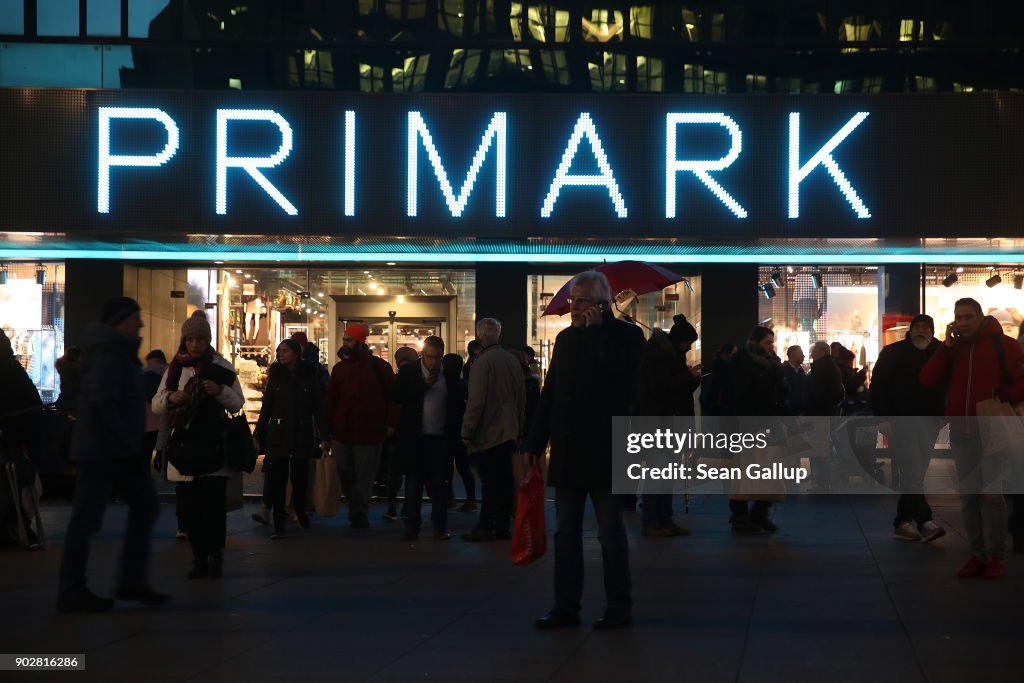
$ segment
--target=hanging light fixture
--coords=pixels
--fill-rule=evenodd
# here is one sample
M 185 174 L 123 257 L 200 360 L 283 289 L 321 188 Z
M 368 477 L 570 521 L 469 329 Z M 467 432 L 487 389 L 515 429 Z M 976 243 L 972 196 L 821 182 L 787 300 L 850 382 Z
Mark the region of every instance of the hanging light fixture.
M 771 283 L 776 289 L 785 287 L 785 280 L 783 277 L 780 269 L 776 267 L 773 271 L 770 276 Z
M 1013 283 L 1014 289 L 1019 290 L 1024 289 L 1024 275 L 1020 274 L 1015 274 Z
M 760 288 L 763 293 L 768 300 L 770 300 L 774 298 L 776 294 L 775 288 L 771 282 L 761 284 Z
M 942 282 L 943 286 L 948 288 L 952 286 L 957 283 L 959 278 L 956 272 L 951 272 L 943 278 Z
M 6 264 L 2 264 L 0 267 L 0 285 L 6 285 L 8 280 L 8 270 Z
M 40 286 L 45 285 L 46 277 L 46 268 L 42 263 L 38 263 L 36 267 L 36 281 Z
M 815 270 L 811 275 L 811 279 L 814 289 L 821 289 L 823 285 L 823 278 L 822 274 L 819 270 Z
M 1001 276 L 997 270 L 993 275 L 986 280 L 985 283 L 988 288 L 993 288 L 1000 284 L 1002 280 Z

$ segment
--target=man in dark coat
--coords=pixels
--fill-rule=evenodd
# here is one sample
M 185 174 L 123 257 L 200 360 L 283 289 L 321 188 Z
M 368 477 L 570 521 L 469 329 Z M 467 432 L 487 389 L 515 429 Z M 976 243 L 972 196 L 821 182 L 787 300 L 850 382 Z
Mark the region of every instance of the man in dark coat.
M 905 339 L 884 347 L 878 357 L 872 375 L 870 402 L 874 414 L 881 417 L 908 416 L 903 419 L 883 423 L 882 427 L 888 434 L 894 483 L 901 492 L 893 525 L 895 539 L 930 542 L 946 534 L 945 530 L 933 521 L 931 509 L 923 492 L 925 474 L 933 454 L 938 433 L 943 424 L 945 385 L 925 389 L 920 383 L 919 373 L 941 344 L 934 336 L 934 321 L 929 315 L 919 314 L 913 318 Z
M 811 346 L 811 371 L 807 377 L 802 414 L 810 416 L 833 416 L 838 414 L 839 404 L 843 399 L 845 395 L 843 380 L 840 370 L 835 361 L 831 356 L 829 347 L 826 342 L 820 341 Z
M 798 345 L 792 345 L 786 351 L 787 361 L 783 363 L 783 373 L 789 388 L 789 392 L 784 406 L 785 414 L 791 416 L 795 416 L 803 413 L 805 400 L 807 376 L 803 368 L 804 358 L 803 349 Z
M 552 449 L 547 482 L 555 488 L 557 525 L 555 536 L 555 608 L 534 623 L 539 629 L 578 625 L 584 579 L 582 525 L 586 499 L 589 494 L 596 513 L 604 568 L 607 605 L 604 616 L 594 624 L 599 629 L 621 628 L 631 625 L 631 588 L 628 547 L 621 505 L 612 492 L 612 417 L 630 415 L 635 378 L 643 355 L 644 335 L 638 327 L 614 318 L 610 309 L 612 296 L 606 276 L 593 270 L 578 274 L 570 284 L 572 326 L 557 335 L 552 359 L 524 456 L 528 465 L 538 464 L 550 439 Z
M 458 372 L 442 373 L 442 360 L 444 356 L 444 342 L 440 337 L 432 336 L 425 339 L 420 359 L 409 363 L 400 369 L 392 389 L 392 399 L 401 406 L 396 434 L 400 458 L 405 466 L 406 479 L 405 529 L 402 540 L 415 540 L 420 533 L 423 487 L 429 486 L 432 505 L 431 518 L 435 540 L 448 540 L 447 515 L 449 492 L 448 472 L 450 455 L 460 440 L 462 418 L 465 411 L 466 387 Z
M 676 315 L 673 319 L 674 324 L 668 333 L 656 328 L 646 344 L 635 387 L 634 414 L 644 416 L 693 416 L 695 412 L 694 393 L 701 383 L 701 366 L 687 367 L 686 354 L 698 338 L 697 332 L 684 315 Z M 672 518 L 672 493 L 643 493 L 642 535 L 650 537 L 669 537 L 689 534 L 689 530 L 676 524 Z M 656 466 L 664 466 L 667 462 L 659 462 Z
M 61 612 L 103 612 L 113 607 L 113 600 L 96 596 L 86 586 L 86 569 L 90 537 L 101 528 L 104 510 L 117 484 L 129 507 L 128 525 L 121 557 L 120 576 L 115 598 L 156 606 L 166 603 L 169 597 L 152 589 L 147 582 L 150 537 L 159 509 L 148 456 L 141 452 L 146 417 L 141 365 L 138 354 L 142 324 L 139 304 L 127 297 L 113 297 L 102 305 L 100 321 L 92 323 L 86 331 L 83 382 L 77 423 L 72 442 L 71 457 L 78 467 L 78 479 L 60 567 L 60 586 L 57 607 Z

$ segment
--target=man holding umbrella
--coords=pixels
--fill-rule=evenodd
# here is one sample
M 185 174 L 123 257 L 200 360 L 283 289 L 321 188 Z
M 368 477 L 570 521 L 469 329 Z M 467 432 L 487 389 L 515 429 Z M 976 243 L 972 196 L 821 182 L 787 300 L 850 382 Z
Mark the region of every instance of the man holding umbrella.
M 596 511 L 604 568 L 607 609 L 594 626 L 599 629 L 625 628 L 631 624 L 631 588 L 628 547 L 621 506 L 612 493 L 612 416 L 630 414 L 633 386 L 646 342 L 640 328 L 616 319 L 610 309 L 613 297 L 608 280 L 601 272 L 587 271 L 574 277 L 568 287 L 572 325 L 557 336 L 552 361 L 524 453 L 527 466 L 539 466 L 547 443 L 552 443 L 548 482 L 555 487 L 557 526 L 555 536 L 555 605 L 548 614 L 535 622 L 536 628 L 547 629 L 579 625 L 584 574 L 582 530 L 583 515 L 588 494 Z

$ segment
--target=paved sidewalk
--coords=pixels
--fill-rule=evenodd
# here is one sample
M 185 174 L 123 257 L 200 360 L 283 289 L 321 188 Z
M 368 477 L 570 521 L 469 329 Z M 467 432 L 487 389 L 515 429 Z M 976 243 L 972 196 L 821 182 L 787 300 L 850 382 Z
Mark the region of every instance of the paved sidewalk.
M 44 508 L 51 546 L 42 552 L 0 549 L 0 598 L 4 623 L 2 653 L 86 653 L 87 672 L 22 675 L 23 680 L 328 681 L 649 681 L 944 683 L 1021 681 L 1021 621 L 1024 616 L 1024 555 L 1010 555 L 1006 581 L 957 580 L 953 573 L 968 556 L 955 498 L 934 501 L 938 518 L 951 533 L 932 545 L 896 541 L 890 537 L 894 497 L 793 498 L 776 509 L 781 532 L 774 537 L 734 537 L 729 534 L 725 499 L 707 496 L 693 502 L 686 518 L 677 499 L 677 516 L 694 530 L 690 538 L 650 539 L 639 537 L 639 513 L 629 513 L 635 604 L 635 627 L 621 632 L 595 632 L 590 625 L 603 608 L 599 548 L 593 516 L 588 514 L 585 547 L 587 574 L 582 627 L 554 632 L 535 632 L 531 620 L 545 612 L 552 600 L 553 555 L 525 569 L 508 562 L 508 543 L 473 545 L 458 540 L 435 542 L 426 527 L 421 542 L 400 542 L 401 526 L 381 521 L 382 506 L 373 508 L 370 530 L 349 530 L 343 517 L 315 521 L 312 533 L 290 528 L 290 537 L 277 542 L 248 519 L 255 506 L 230 514 L 225 577 L 220 581 L 185 581 L 190 555 L 187 544 L 174 541 L 174 506 L 163 504 L 154 549 L 154 585 L 175 597 L 168 609 L 149 611 L 121 604 L 105 615 L 58 615 L 54 605 L 61 543 L 70 508 L 60 503 Z M 94 590 L 109 594 L 125 509 L 114 505 L 93 546 L 90 575 Z M 468 530 L 475 516 L 452 513 L 453 535 Z M 17 674 L 3 673 L 1 680 L 20 680 Z

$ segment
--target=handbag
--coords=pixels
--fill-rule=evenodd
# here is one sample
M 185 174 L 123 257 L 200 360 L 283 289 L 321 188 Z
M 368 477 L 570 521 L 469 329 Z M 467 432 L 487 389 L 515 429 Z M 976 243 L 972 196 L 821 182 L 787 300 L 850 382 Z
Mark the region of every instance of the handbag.
M 222 442 L 199 439 L 190 441 L 188 429 L 180 428 L 172 432 L 167 449 L 167 460 L 177 469 L 180 474 L 188 476 L 200 476 L 214 473 L 222 468 L 224 464 L 224 451 Z
M 336 515 L 340 504 L 341 486 L 335 460 L 330 454 L 313 460 L 312 492 L 310 498 L 317 515 L 321 517 L 331 517 Z
M 225 448 L 226 462 L 229 468 L 238 472 L 253 473 L 257 460 L 257 454 L 249 424 L 244 412 L 228 418 L 225 427 Z
M 514 564 L 525 566 L 542 557 L 546 551 L 547 543 L 546 526 L 544 512 L 544 479 L 538 468 L 532 466 L 527 472 L 519 487 L 514 530 L 511 551 L 511 559 Z

